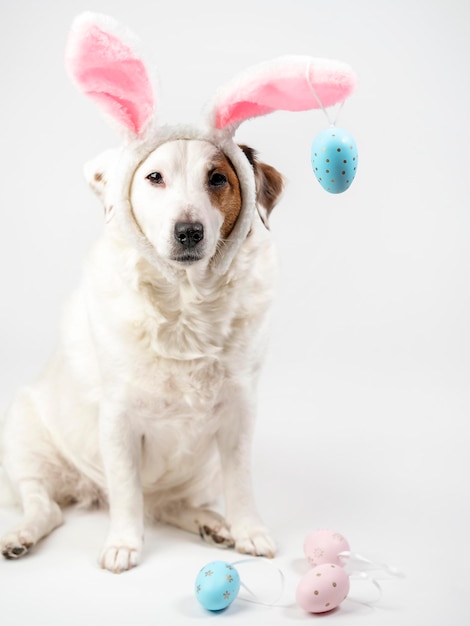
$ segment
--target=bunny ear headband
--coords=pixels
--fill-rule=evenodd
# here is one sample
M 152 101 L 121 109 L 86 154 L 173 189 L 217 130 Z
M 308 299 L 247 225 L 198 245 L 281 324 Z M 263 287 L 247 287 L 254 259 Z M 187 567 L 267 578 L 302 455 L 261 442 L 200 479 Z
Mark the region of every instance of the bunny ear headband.
M 223 257 L 213 261 L 213 268 L 221 274 L 226 271 L 249 230 L 256 205 L 256 193 L 253 169 L 243 152 L 234 142 L 233 137 L 239 125 L 246 120 L 279 110 L 298 111 L 328 107 L 345 100 L 354 90 L 356 79 L 350 67 L 342 62 L 299 56 L 285 56 L 251 67 L 219 90 L 207 106 L 200 125 L 160 125 L 157 116 L 157 99 L 142 57 L 137 52 L 138 42 L 132 33 L 107 16 L 85 13 L 74 20 L 68 40 L 66 54 L 66 66 L 75 84 L 123 131 L 125 138 L 120 157 L 114 165 L 114 171 L 109 173 L 107 197 L 129 238 L 153 264 L 161 265 L 152 247 L 135 221 L 129 200 L 129 189 L 135 169 L 159 144 L 176 139 L 202 139 L 212 143 L 222 150 L 231 161 L 240 180 L 243 202 L 241 213 L 229 237 Z

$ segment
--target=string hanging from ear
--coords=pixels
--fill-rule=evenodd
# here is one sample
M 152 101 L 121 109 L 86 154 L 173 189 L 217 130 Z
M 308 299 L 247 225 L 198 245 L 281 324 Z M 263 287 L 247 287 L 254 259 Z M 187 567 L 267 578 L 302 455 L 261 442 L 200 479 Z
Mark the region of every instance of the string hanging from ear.
M 328 111 L 323 104 L 310 78 L 310 71 L 312 66 L 312 62 L 310 61 L 307 67 L 306 72 L 306 81 L 319 106 L 322 110 L 325 115 L 330 126 L 335 126 L 340 113 L 345 101 L 341 101 L 337 110 L 335 118 L 332 120 L 330 116 Z
M 340 104 L 333 120 L 322 102 L 310 78 L 311 62 L 306 68 L 306 81 L 312 93 L 326 117 L 330 127 L 322 131 L 313 139 L 311 150 L 311 162 L 314 174 L 320 184 L 327 192 L 337 194 L 346 191 L 352 183 L 356 175 L 358 160 L 358 153 L 356 143 L 351 134 L 344 129 L 336 127 L 337 120 L 344 104 L 344 99 Z

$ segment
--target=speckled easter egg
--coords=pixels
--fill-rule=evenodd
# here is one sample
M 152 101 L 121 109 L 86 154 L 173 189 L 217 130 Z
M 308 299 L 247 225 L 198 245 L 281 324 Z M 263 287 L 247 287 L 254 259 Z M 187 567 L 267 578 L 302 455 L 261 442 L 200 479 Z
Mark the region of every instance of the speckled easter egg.
M 323 188 L 327 191 L 334 194 L 341 193 L 347 190 L 355 178 L 358 161 L 358 154 L 355 140 L 348 131 L 333 126 L 319 133 L 313 140 L 311 154 L 312 168 L 317 179 Z
M 341 534 L 330 529 L 320 529 L 312 532 L 306 537 L 304 544 L 304 553 L 310 563 L 313 567 L 325 563 L 331 563 L 342 566 L 346 563 L 337 555 L 344 551 L 350 551 L 350 547 L 348 542 Z
M 327 563 L 317 566 L 306 573 L 299 583 L 296 593 L 296 599 L 298 604 L 306 611 L 310 613 L 322 613 L 335 609 L 348 596 L 350 585 L 349 577 L 344 570 L 344 569 L 336 565 Z
M 234 566 L 224 561 L 214 561 L 202 568 L 198 574 L 195 583 L 195 591 L 197 599 L 204 608 L 211 611 L 218 611 L 227 608 L 237 596 L 240 588 L 240 578 L 238 573 Z

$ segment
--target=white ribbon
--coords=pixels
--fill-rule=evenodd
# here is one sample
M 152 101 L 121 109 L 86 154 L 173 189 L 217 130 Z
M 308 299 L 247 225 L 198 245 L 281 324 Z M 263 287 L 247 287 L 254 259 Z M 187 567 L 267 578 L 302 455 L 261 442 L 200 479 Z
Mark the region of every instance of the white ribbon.
M 378 563 L 371 560 L 358 553 L 349 551 L 343 551 L 337 555 L 343 561 L 345 570 L 352 579 L 356 579 L 365 580 L 371 582 L 379 592 L 379 597 L 374 601 L 369 603 L 360 602 L 348 596 L 348 599 L 365 605 L 374 604 L 382 599 L 383 593 L 382 588 L 377 579 L 377 575 L 385 573 L 394 577 L 403 578 L 405 574 L 396 568 L 385 563 Z M 370 574 L 374 571 L 374 575 Z
M 345 572 L 348 574 L 351 580 L 363 580 L 372 583 L 378 592 L 378 596 L 375 600 L 368 602 L 363 602 L 348 596 L 350 601 L 367 606 L 374 604 L 380 601 L 383 595 L 383 591 L 381 585 L 376 578 L 382 574 L 387 574 L 394 577 L 400 578 L 405 577 L 403 573 L 393 566 L 383 563 L 378 563 L 371 560 L 358 553 L 349 551 L 343 551 L 337 555 L 343 563 Z M 279 574 L 279 592 L 275 599 L 271 601 L 267 601 L 262 598 L 243 582 L 240 575 L 240 586 L 252 597 L 238 597 L 238 599 L 260 605 L 269 607 L 280 606 L 279 602 L 285 590 L 285 576 L 281 569 L 279 568 L 270 561 L 258 557 L 239 560 L 231 563 L 231 565 L 235 566 L 247 563 L 266 564 Z
M 240 576 L 240 584 L 253 598 L 239 597 L 238 599 L 257 604 L 270 607 L 277 606 L 284 592 L 285 586 L 285 576 L 281 569 L 276 566 L 269 560 L 257 558 L 249 558 L 230 563 L 234 566 L 245 563 L 262 563 L 268 565 L 272 568 L 279 574 L 280 582 L 280 590 L 275 600 L 268 602 L 262 599 L 243 582 Z
M 306 73 L 306 80 L 308 85 L 319 105 L 325 115 L 330 126 L 335 127 L 340 113 L 345 101 L 340 102 L 340 103 L 335 116 L 332 120 L 327 110 L 323 104 L 314 86 L 310 79 L 310 70 L 312 63 L 311 60 L 307 66 Z

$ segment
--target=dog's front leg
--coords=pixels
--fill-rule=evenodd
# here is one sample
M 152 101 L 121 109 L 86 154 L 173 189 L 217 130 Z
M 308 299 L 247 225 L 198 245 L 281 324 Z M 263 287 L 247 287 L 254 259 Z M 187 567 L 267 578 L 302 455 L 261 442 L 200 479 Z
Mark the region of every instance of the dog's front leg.
M 267 529 L 263 524 L 257 512 L 254 499 L 251 468 L 251 457 L 252 437 L 255 415 L 255 408 L 252 400 L 251 385 L 244 386 L 239 384 L 233 384 L 230 390 L 226 390 L 226 394 L 220 428 L 218 434 L 218 443 L 224 479 L 226 516 L 236 548 L 239 552 L 259 556 L 274 557 L 276 550 L 276 546 Z
M 143 497 L 140 476 L 141 439 L 131 428 L 129 416 L 113 403 L 102 405 L 100 412 L 100 445 L 106 480 L 110 519 L 110 530 L 99 560 L 101 567 L 115 573 L 119 573 L 136 566 L 139 562 L 143 541 Z

